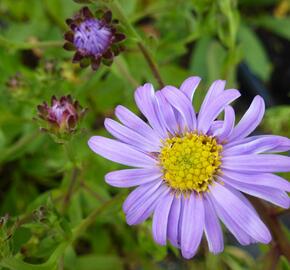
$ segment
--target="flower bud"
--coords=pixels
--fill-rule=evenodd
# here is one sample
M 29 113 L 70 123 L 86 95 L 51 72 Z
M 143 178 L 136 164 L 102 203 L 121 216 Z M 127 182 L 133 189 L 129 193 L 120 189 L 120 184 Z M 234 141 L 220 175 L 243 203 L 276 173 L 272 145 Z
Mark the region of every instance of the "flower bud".
M 67 42 L 64 44 L 64 48 L 68 50 L 72 50 L 76 51 L 73 58 L 73 63 L 79 62 L 81 67 L 85 67 L 91 64 L 92 70 L 97 70 L 101 62 L 106 65 L 110 65 L 113 61 L 113 57 L 119 54 L 123 49 L 119 43 L 125 39 L 125 35 L 122 33 L 117 31 L 116 22 L 112 21 L 112 15 L 111 11 L 102 12 L 101 18 L 96 18 L 89 9 L 88 7 L 84 7 L 71 19 L 66 21 L 70 29 L 64 36 Z
M 66 139 L 68 135 L 75 132 L 80 121 L 87 109 L 83 109 L 79 104 L 78 101 L 73 101 L 70 95 L 61 97 L 59 100 L 54 95 L 51 99 L 51 104 L 50 106 L 45 102 L 37 107 L 38 111 L 38 116 L 41 121 L 42 130 L 47 131 L 55 135 L 59 138 Z

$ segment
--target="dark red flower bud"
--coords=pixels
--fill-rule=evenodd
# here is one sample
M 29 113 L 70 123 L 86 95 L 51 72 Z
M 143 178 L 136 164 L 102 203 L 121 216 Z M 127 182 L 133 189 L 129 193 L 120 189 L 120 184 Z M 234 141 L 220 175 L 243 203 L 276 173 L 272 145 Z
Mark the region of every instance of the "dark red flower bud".
M 51 99 L 51 103 L 50 107 L 45 101 L 43 104 L 37 106 L 38 114 L 39 119 L 41 119 L 42 130 L 45 130 L 61 138 L 65 138 L 65 136 L 76 131 L 79 122 L 85 113 L 87 109 L 83 109 L 78 102 L 73 100 L 70 95 L 61 97 L 59 100 L 54 95 Z

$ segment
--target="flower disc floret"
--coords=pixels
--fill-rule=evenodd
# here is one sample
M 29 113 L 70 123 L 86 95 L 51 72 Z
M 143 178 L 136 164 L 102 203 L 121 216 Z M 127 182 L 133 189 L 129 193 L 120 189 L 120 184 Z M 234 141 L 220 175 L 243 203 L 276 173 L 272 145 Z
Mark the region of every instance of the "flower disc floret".
M 199 192 L 203 192 L 208 189 L 208 185 L 212 183 L 221 163 L 221 156 L 220 154 L 222 147 L 213 137 L 191 133 L 187 133 L 184 137 L 175 137 L 169 138 L 164 141 L 164 145 L 160 153 L 159 158 L 163 171 L 163 180 L 173 189 L 182 192 L 189 192 L 194 191 Z

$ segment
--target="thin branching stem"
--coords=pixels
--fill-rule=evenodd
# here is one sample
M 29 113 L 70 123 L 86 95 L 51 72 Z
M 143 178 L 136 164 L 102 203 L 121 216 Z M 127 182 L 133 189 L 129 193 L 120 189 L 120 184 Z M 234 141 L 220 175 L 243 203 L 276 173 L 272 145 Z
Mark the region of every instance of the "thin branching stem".
M 148 64 L 149 67 L 153 75 L 157 81 L 160 89 L 164 87 L 164 84 L 157 64 L 151 52 L 147 46 L 146 45 L 144 41 L 135 29 L 125 14 L 121 6 L 117 0 L 113 0 L 115 1 L 108 2 L 107 5 L 109 9 L 111 9 L 115 16 L 123 23 L 130 35 L 137 43 L 138 47 L 143 55 Z
M 119 193 L 118 195 L 111 199 L 105 202 L 99 207 L 97 208 L 88 215 L 73 231 L 73 240 L 75 240 L 93 224 L 96 220 L 97 216 L 98 216 L 113 205 L 117 203 L 122 199 L 123 199 L 124 195 L 123 193 Z

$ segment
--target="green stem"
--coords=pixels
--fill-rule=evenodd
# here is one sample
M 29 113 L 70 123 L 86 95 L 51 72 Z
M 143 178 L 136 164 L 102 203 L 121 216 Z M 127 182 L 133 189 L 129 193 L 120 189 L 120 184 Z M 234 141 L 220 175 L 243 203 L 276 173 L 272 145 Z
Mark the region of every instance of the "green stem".
M 136 40 L 138 47 L 143 55 L 148 64 L 148 65 L 151 70 L 153 75 L 157 81 L 160 89 L 164 87 L 164 84 L 159 71 L 158 66 L 149 49 L 145 44 L 143 40 L 126 16 L 121 6 L 118 1 L 119 0 L 115 0 L 108 3 L 107 4 L 108 7 L 118 19 L 122 22 L 129 32 L 131 36 L 134 40 Z
M 66 143 L 65 141 L 63 145 L 64 149 L 64 150 L 67 156 L 68 161 L 70 161 L 73 166 L 78 167 L 77 164 L 77 162 L 74 151 L 70 144 L 72 142 L 68 141 Z
M 142 42 L 138 42 L 137 44 L 140 50 L 144 56 L 144 57 L 148 63 L 149 66 L 153 74 L 159 85 L 160 90 L 161 89 L 165 86 L 162 79 L 160 74 L 156 63 L 152 57 L 149 51 L 146 47 Z
M 83 189 L 96 199 L 101 202 L 105 202 L 105 198 L 104 197 L 100 195 L 89 187 L 85 182 L 86 181 L 81 181 L 80 184 Z
M 122 56 L 120 56 L 114 60 L 114 63 L 118 69 L 120 73 L 123 77 L 127 79 L 127 80 L 134 88 L 138 87 L 139 84 L 138 83 L 130 73 L 128 69 L 121 59 L 119 58 Z
M 43 48 L 56 47 L 60 47 L 63 45 L 63 41 L 45 41 L 27 42 L 18 42 L 9 40 L 2 36 L 0 36 L 0 47 L 4 47 L 9 49 L 20 50 L 24 49 Z
M 133 26 L 128 19 L 123 10 L 121 6 L 118 1 L 119 0 L 112 0 L 114 1 L 110 1 L 107 3 L 106 4 L 108 7 L 112 12 L 123 24 L 129 32 L 134 39 L 138 41 L 136 42 L 141 42 L 142 40 L 142 39 Z
M 123 195 L 125 194 L 121 193 L 119 194 L 113 198 L 105 202 L 103 205 L 98 208 L 97 208 L 86 217 L 77 227 L 73 229 L 73 241 L 77 239 L 83 232 L 87 230 L 87 228 L 91 226 L 95 221 L 97 216 L 119 201 L 125 196 Z
M 67 191 L 64 197 L 63 201 L 63 205 L 62 209 L 64 213 L 68 206 L 74 191 L 75 187 L 76 186 L 79 173 L 79 169 L 75 167 L 72 172 L 71 180 L 70 180 Z

